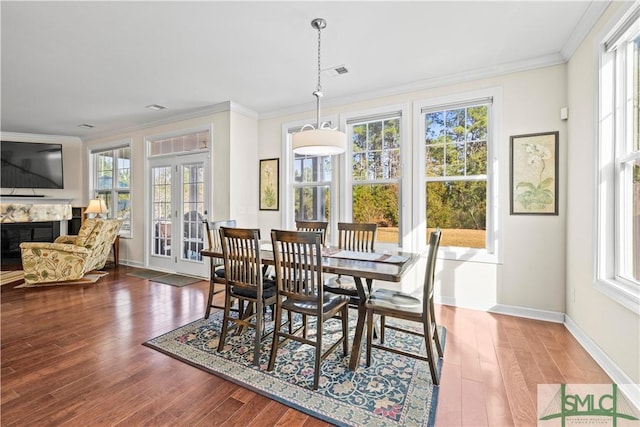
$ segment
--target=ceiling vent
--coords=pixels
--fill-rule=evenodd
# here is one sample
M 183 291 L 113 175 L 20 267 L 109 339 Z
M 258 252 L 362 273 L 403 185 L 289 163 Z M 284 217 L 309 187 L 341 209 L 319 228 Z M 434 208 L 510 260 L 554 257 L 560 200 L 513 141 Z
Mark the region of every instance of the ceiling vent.
M 335 77 L 341 75 L 346 74 L 349 72 L 345 65 L 343 64 L 341 65 L 335 66 L 322 70 L 323 75 L 327 76 L 328 77 Z
M 151 105 L 146 105 L 145 108 L 155 111 L 159 111 L 162 110 L 167 109 L 167 107 L 162 105 L 156 104 L 149 104 Z

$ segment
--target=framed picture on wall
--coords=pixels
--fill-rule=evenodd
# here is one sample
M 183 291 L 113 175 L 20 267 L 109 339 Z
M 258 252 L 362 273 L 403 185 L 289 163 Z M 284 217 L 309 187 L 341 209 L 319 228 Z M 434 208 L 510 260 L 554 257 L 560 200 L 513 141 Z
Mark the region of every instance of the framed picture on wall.
M 540 215 L 558 215 L 558 170 L 559 166 L 558 155 L 559 131 L 551 132 L 511 136 L 510 141 L 510 164 L 511 168 L 510 181 L 510 212 L 513 216 L 517 214 Z
M 260 160 L 259 173 L 259 210 L 271 210 L 275 211 L 279 210 L 279 161 L 278 157 L 273 159 L 264 159 Z

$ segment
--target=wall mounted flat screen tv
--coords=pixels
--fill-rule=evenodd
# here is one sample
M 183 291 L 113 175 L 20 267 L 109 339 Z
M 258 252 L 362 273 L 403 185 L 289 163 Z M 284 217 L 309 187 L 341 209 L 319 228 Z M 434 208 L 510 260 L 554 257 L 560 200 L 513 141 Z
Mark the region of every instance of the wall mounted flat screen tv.
M 62 148 L 61 144 L 0 141 L 0 188 L 30 188 L 63 189 L 63 167 Z

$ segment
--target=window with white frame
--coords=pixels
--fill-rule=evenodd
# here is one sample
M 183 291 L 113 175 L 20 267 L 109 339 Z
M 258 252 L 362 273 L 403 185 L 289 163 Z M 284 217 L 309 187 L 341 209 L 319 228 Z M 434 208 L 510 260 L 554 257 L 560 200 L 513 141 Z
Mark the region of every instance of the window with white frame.
M 489 125 L 491 100 L 483 99 L 449 106 L 439 106 L 423 109 L 422 118 L 424 122 L 426 221 L 428 232 L 435 228 L 448 229 L 442 236 L 442 245 L 487 249 L 486 233 L 487 225 L 487 178 Z
M 501 262 L 498 226 L 499 200 L 497 186 L 499 179 L 499 157 L 495 136 L 500 134 L 501 89 L 497 87 L 416 102 L 413 107 L 416 118 L 415 135 L 416 145 L 414 191 L 414 199 L 420 201 L 416 209 L 417 222 L 413 225 L 417 235 L 416 245 L 419 249 L 426 247 L 429 232 L 437 227 L 443 229 L 441 246 L 449 248 L 444 253 L 445 258 L 489 262 Z
M 292 159 L 292 174 L 291 179 L 293 195 L 292 196 L 294 216 L 294 221 L 331 221 L 332 209 L 332 200 L 334 183 L 333 156 L 316 156 L 300 155 L 294 153 Z M 300 128 L 291 128 L 288 132 L 289 142 L 292 134 L 298 132 Z
M 350 192 L 347 196 L 347 208 L 350 208 L 352 221 L 358 223 L 374 223 L 378 224 L 377 242 L 401 246 L 401 196 L 402 160 L 401 156 L 402 128 L 402 113 L 394 112 L 347 119 L 347 135 L 351 145 L 350 156 Z
M 600 52 L 600 88 L 598 178 L 598 237 L 596 267 L 596 287 L 617 301 L 636 312 L 640 312 L 640 125 L 639 121 L 640 65 L 640 6 L 635 5 L 614 26 L 602 43 Z
M 121 147 L 108 149 L 99 151 L 95 151 L 91 153 L 93 168 L 93 187 L 95 196 L 105 200 L 108 210 L 107 217 L 122 219 L 123 223 L 120 232 L 120 236 L 131 236 L 131 214 L 130 210 L 131 176 L 131 150 L 129 145 Z

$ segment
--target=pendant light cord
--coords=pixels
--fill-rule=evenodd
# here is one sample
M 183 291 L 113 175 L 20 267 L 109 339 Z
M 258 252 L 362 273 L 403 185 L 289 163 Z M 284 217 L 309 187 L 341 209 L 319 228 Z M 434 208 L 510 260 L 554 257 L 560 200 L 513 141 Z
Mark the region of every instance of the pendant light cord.
M 317 87 L 317 91 L 320 92 L 322 91 L 321 80 L 321 29 L 322 28 L 318 27 L 318 48 L 317 59 L 318 65 L 317 70 L 318 76 Z

